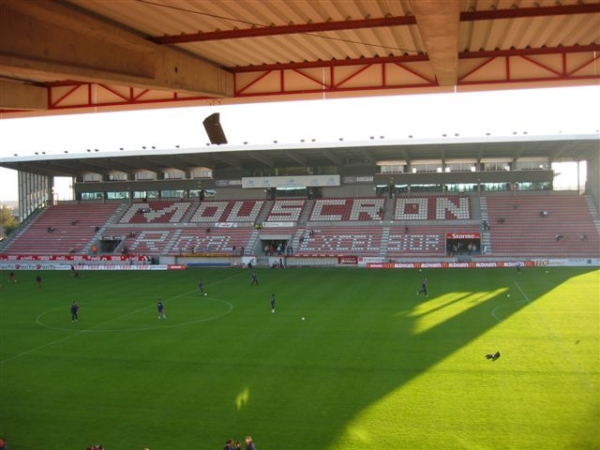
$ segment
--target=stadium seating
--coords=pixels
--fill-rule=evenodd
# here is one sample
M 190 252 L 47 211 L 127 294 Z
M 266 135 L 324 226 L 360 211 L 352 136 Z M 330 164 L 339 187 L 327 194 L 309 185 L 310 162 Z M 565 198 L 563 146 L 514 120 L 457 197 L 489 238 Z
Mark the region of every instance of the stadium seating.
M 397 198 L 394 207 L 394 220 L 404 221 L 409 220 L 468 220 L 472 218 L 471 212 L 470 197 L 466 196 L 456 196 L 409 196 Z
M 264 222 L 298 222 L 306 204 L 306 200 L 302 199 L 288 199 L 284 200 L 278 200 L 274 201 L 272 206 Z
M 386 198 L 360 198 L 356 199 L 346 198 L 332 198 L 315 200 L 310 216 L 309 221 L 314 222 L 338 222 L 361 221 L 369 222 L 382 220 L 386 205 Z
M 370 256 L 378 256 L 382 247 L 382 232 L 383 228 L 380 226 L 354 226 L 340 225 L 338 226 L 326 226 L 315 228 L 307 228 L 303 227 L 299 229 L 293 244 L 295 249 L 294 253 L 299 256 L 314 255 L 329 255 L 334 256 L 347 255 Z
M 458 233 L 476 233 L 480 231 L 478 226 L 468 225 L 445 224 L 443 225 L 410 225 L 407 232 L 404 226 L 394 226 L 390 227 L 389 238 L 387 246 L 387 256 L 392 258 L 397 257 L 436 256 L 443 256 L 447 255 L 446 242 L 446 234 L 451 232 Z
M 6 254 L 37 254 L 42 255 L 55 254 L 82 253 L 85 246 L 89 244 L 99 228 L 103 227 L 120 205 L 116 203 L 90 203 L 86 204 L 66 203 L 48 207 L 35 221 L 26 228 L 22 234 L 2 251 Z
M 477 199 L 466 196 L 420 195 L 398 197 L 393 202 L 393 209 L 386 211 L 386 198 L 332 198 L 309 201 L 305 199 L 195 201 L 154 201 L 134 204 L 100 203 L 66 203 L 48 208 L 29 225 L 3 250 L 3 254 L 62 254 L 87 252 L 99 238 L 110 236 L 122 241 L 113 252 L 150 256 L 189 254 L 239 254 L 243 247 L 246 255 L 263 255 L 263 245 L 271 241 L 285 243 L 293 248 L 293 254 L 300 256 L 353 256 L 376 257 L 387 259 L 409 257 L 447 257 L 446 238 L 447 233 L 481 233 L 480 221 L 476 216 Z M 539 194 L 535 195 L 513 195 L 491 194 L 486 196 L 491 252 L 483 257 L 598 257 L 600 238 L 587 204 L 581 195 Z
M 508 256 L 579 257 L 598 256 L 600 241 L 594 222 L 584 197 L 576 195 L 548 195 L 495 196 L 491 195 L 486 198 L 491 232 L 492 254 L 496 256 Z
M 154 223 L 180 223 L 186 213 L 192 205 L 192 202 L 172 201 L 151 201 L 153 202 L 136 203 L 130 206 L 120 218 L 118 223 L 135 223 L 139 224 Z
M 223 222 L 238 223 L 242 222 L 247 223 L 255 223 L 263 207 L 265 202 L 261 200 L 241 200 L 233 201 L 204 201 L 199 204 L 189 220 L 192 223 L 212 223 Z

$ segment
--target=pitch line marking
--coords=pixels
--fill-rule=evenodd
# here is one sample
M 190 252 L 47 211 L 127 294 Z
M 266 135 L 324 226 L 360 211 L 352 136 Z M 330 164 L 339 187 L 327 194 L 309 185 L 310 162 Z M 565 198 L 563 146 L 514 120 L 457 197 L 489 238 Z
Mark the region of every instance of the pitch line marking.
M 568 362 L 579 376 L 583 384 L 596 392 L 597 388 L 593 381 L 577 363 L 573 360 L 571 351 L 562 344 L 560 339 L 552 329 L 549 323 L 531 301 L 519 284 L 515 281 L 514 283 L 526 302 L 532 307 L 539 320 L 543 325 L 554 344 L 563 355 L 564 359 Z
M 80 330 L 75 333 L 45 344 L 41 346 L 26 351 L 3 360 L 0 360 L 0 364 L 14 360 L 42 349 L 63 341 L 70 338 L 87 332 L 93 329 L 87 329 L 85 330 Z M 109 320 L 97 326 L 104 325 L 109 323 L 120 319 L 136 313 L 137 311 L 132 312 L 134 313 L 129 313 Z M 36 318 L 36 322 L 39 317 L 49 312 L 61 308 L 54 308 L 41 314 Z
M 105 322 L 84 330 L 73 330 L 72 328 L 54 327 L 46 324 L 41 321 L 41 317 L 60 308 L 54 308 L 42 313 L 36 317 L 36 323 L 45 328 L 58 331 L 96 332 L 131 332 L 155 330 L 169 328 L 176 328 L 218 319 L 230 313 L 234 308 L 232 304 L 226 301 L 219 299 L 213 298 L 208 300 L 215 302 L 219 302 L 224 304 L 228 307 L 226 311 L 222 313 L 194 320 L 171 325 L 122 329 L 110 329 L 100 328 L 110 323 L 138 313 L 143 310 L 150 308 L 148 307 L 144 307 Z
M 527 301 L 525 300 L 519 300 L 515 301 L 498 306 L 492 311 L 492 315 L 496 321 L 500 322 L 503 320 L 500 316 L 499 318 L 496 314 L 497 312 L 498 311 L 511 305 L 519 304 L 524 302 L 527 303 Z
M 25 351 L 13 356 L 0 361 L 0 365 L 17 359 L 63 341 L 87 332 L 94 331 L 102 331 L 93 329 L 105 325 L 112 322 L 137 313 L 142 310 L 151 306 L 147 306 L 126 314 L 107 321 L 89 329 L 81 330 L 77 331 L 72 334 L 63 337 L 35 348 Z M 210 320 L 214 320 L 230 313 L 233 309 L 233 305 L 230 303 L 223 300 L 217 300 L 227 304 L 229 307 L 228 311 L 218 316 L 187 323 L 186 325 Z M 54 308 L 44 312 L 36 317 L 36 323 L 40 324 L 41 326 L 59 331 L 63 331 L 65 330 L 72 331 L 74 330 L 48 327 L 38 321 L 41 316 L 55 310 L 61 308 Z M 232 278 L 238 277 L 242 274 L 241 272 L 211 284 L 211 286 L 225 282 Z M 196 292 L 191 290 L 177 295 L 173 299 L 186 295 L 190 292 Z M 165 328 L 173 328 L 178 325 L 173 326 L 148 328 L 146 330 Z M 132 331 L 142 331 L 145 329 L 138 329 Z M 185 324 L 181 324 L 178 326 L 182 326 Z M 118 330 L 110 330 L 113 331 L 120 331 Z

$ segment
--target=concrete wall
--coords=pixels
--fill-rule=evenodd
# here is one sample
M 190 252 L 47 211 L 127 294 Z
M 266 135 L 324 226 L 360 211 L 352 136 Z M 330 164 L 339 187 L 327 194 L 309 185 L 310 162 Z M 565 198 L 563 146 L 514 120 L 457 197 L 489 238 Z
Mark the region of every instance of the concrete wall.
M 587 162 L 587 180 L 585 189 L 585 193 L 593 198 L 595 204 L 598 211 L 600 211 L 600 152 L 591 158 Z

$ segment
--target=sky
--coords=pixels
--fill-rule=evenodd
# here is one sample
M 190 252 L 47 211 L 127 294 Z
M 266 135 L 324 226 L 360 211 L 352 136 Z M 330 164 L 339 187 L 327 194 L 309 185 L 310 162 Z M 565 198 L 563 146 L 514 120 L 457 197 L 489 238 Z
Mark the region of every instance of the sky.
M 332 99 L 159 109 L 124 112 L 101 112 L 25 118 L 0 118 L 0 159 L 45 152 L 49 154 L 82 153 L 89 149 L 102 151 L 133 150 L 154 146 L 159 149 L 205 147 L 209 140 L 202 125 L 204 118 L 215 112 L 220 112 L 220 121 L 230 144 L 299 143 L 302 139 L 320 142 L 367 141 L 372 136 L 383 136 L 387 139 L 404 139 L 411 134 L 416 139 L 458 134 L 462 137 L 507 136 L 526 133 L 530 136 L 542 135 L 599 134 L 600 121 L 597 109 L 600 102 L 600 86 L 525 90 L 388 96 L 336 100 Z M 0 168 L 0 202 L 16 200 L 18 196 L 16 171 Z M 66 199 L 69 181 L 58 180 L 59 199 Z

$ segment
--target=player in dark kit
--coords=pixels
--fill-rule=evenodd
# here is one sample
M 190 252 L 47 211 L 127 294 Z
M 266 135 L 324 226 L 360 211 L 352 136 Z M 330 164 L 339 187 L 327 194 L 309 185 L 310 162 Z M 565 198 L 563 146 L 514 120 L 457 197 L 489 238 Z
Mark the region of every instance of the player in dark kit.
M 42 280 L 41 276 L 38 275 L 36 278 L 36 282 L 39 289 L 40 288 L 42 287 Z
M 203 295 L 204 293 L 204 291 L 203 282 L 201 278 L 198 281 L 198 290 L 200 295 Z
M 251 285 L 255 285 L 254 284 L 258 285 L 259 283 L 258 278 L 258 274 L 257 276 L 256 272 L 252 272 L 251 279 L 252 277 Z
M 157 303 L 158 319 L 166 319 L 166 316 L 164 310 L 164 305 L 161 299 L 159 299 Z
M 78 320 L 78 314 L 79 306 L 77 302 L 73 301 L 71 307 L 70 306 L 71 318 L 72 322 L 77 322 Z
M 276 301 L 275 294 L 272 294 L 270 300 L 271 307 L 272 313 L 273 314 L 275 313 L 275 309 Z
M 426 278 L 424 278 L 421 285 L 421 289 L 417 292 L 417 296 L 418 295 L 422 293 L 427 297 L 428 295 L 427 286 L 428 282 Z

